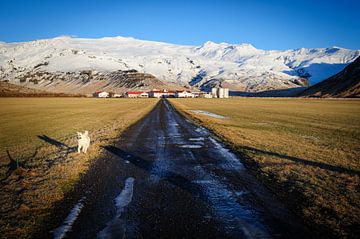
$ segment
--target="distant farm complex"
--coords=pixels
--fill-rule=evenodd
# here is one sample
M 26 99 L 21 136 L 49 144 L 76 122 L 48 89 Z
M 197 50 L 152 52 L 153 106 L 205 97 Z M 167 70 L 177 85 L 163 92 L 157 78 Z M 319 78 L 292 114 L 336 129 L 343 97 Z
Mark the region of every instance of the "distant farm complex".
M 169 90 L 165 89 L 161 90 L 154 89 L 150 91 L 131 91 L 120 94 L 115 93 L 111 92 L 99 91 L 93 93 L 93 97 L 104 98 L 229 98 L 229 88 L 223 88 L 217 87 L 211 89 L 211 92 L 191 91 L 187 90 L 177 91 Z

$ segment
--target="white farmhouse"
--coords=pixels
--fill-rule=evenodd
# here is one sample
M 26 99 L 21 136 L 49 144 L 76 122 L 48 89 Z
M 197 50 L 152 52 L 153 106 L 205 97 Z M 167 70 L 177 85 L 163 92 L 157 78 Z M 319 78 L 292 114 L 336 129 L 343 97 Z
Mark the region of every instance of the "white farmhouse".
M 115 98 L 120 98 L 124 96 L 121 94 L 116 93 L 112 96 Z
M 189 91 L 176 91 L 175 93 L 175 97 L 180 98 L 193 98 L 195 97 L 194 94 Z
M 99 98 L 108 98 L 109 97 L 109 93 L 107 92 L 100 92 L 98 95 Z
M 97 91 L 93 93 L 94 98 L 95 97 L 102 98 L 108 98 L 109 97 L 109 93 L 104 91 Z
M 126 97 L 131 98 L 148 98 L 149 96 L 150 95 L 146 92 L 139 91 L 136 91 L 132 92 L 126 92 L 125 95 Z
M 206 93 L 201 95 L 200 96 L 200 97 L 205 98 L 212 98 L 212 95 L 210 93 Z
M 176 92 L 174 91 L 169 91 L 165 89 L 161 91 L 162 90 L 158 90 L 154 89 L 148 93 L 149 97 L 154 98 L 165 98 L 169 97 L 170 98 L 175 97 Z

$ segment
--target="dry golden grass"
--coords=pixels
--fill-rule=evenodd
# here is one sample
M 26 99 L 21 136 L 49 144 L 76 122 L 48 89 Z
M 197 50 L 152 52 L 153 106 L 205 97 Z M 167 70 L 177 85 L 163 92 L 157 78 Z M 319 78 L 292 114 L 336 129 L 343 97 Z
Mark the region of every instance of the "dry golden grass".
M 118 137 L 123 130 L 146 114 L 155 106 L 157 99 L 106 99 L 84 98 L 0 98 L 0 160 L 1 166 L 0 215 L 0 227 L 1 237 L 10 238 L 28 238 L 47 218 L 49 211 L 54 203 L 63 199 L 65 193 L 71 190 L 82 174 L 86 172 L 93 159 L 102 155 L 101 146 L 109 143 Z M 81 154 L 75 153 L 72 148 L 76 146 L 75 132 L 89 130 L 92 143 L 87 154 Z M 6 149 L 14 160 L 18 159 L 21 167 L 7 175 L 9 159 Z M 44 140 L 37 137 L 41 136 Z
M 32 153 L 35 148 L 41 146 L 48 144 L 37 137 L 44 135 L 60 141 L 74 139 L 76 131 L 89 130 L 93 137 L 101 131 L 117 128 L 122 129 L 135 120 L 137 120 L 143 113 L 148 111 L 155 103 L 156 99 L 108 99 L 86 98 L 0 98 L 0 145 L 4 148 L 18 154 Z M 2 149 L 0 153 L 0 158 L 4 158 L 5 153 Z
M 170 99 L 176 107 L 214 132 L 243 157 L 245 163 L 256 175 L 313 228 L 319 231 L 324 236 L 352 237 L 359 235 L 360 209 L 359 177 L 360 173 L 360 100 L 310 99 L 282 99 L 260 98 L 233 98 L 231 99 Z M 190 109 L 207 111 L 228 117 L 227 119 L 217 119 L 186 111 Z

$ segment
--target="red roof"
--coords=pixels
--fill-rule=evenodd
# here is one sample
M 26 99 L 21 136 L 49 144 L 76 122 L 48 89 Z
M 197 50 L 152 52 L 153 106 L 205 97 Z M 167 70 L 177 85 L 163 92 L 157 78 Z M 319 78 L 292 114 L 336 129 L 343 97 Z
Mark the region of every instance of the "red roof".
M 184 92 L 191 93 L 191 91 L 185 91 L 187 90 L 179 91 L 179 90 L 175 92 L 181 93 Z
M 147 92 L 127 92 L 127 94 L 140 94 L 145 93 Z
M 170 93 L 175 93 L 175 91 L 165 91 L 157 90 L 153 90 L 149 92 L 150 94 L 150 92 L 153 93 L 165 93 L 163 94 Z
M 158 93 L 167 93 L 163 91 L 155 90 L 157 91 L 151 91 L 149 92 Z

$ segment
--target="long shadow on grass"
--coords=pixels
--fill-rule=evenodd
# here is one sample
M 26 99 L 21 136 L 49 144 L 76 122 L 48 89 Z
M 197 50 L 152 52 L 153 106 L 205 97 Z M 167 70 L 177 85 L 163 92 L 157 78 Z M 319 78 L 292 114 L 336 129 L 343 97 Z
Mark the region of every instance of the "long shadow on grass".
M 74 152 L 76 151 L 76 147 L 71 147 L 64 143 L 55 139 L 49 137 L 45 135 L 38 135 L 37 137 L 42 140 L 50 144 L 55 146 L 60 149 L 64 149 L 68 152 L 66 153 Z
M 355 170 L 342 167 L 338 166 L 336 166 L 324 163 L 311 161 L 295 157 L 281 154 L 279 153 L 268 151 L 257 149 L 252 147 L 244 146 L 243 145 L 242 149 L 248 150 L 256 153 L 268 155 L 277 157 L 306 165 L 307 166 L 317 167 L 322 169 L 340 173 L 345 173 L 353 175 L 360 175 L 360 171 Z

